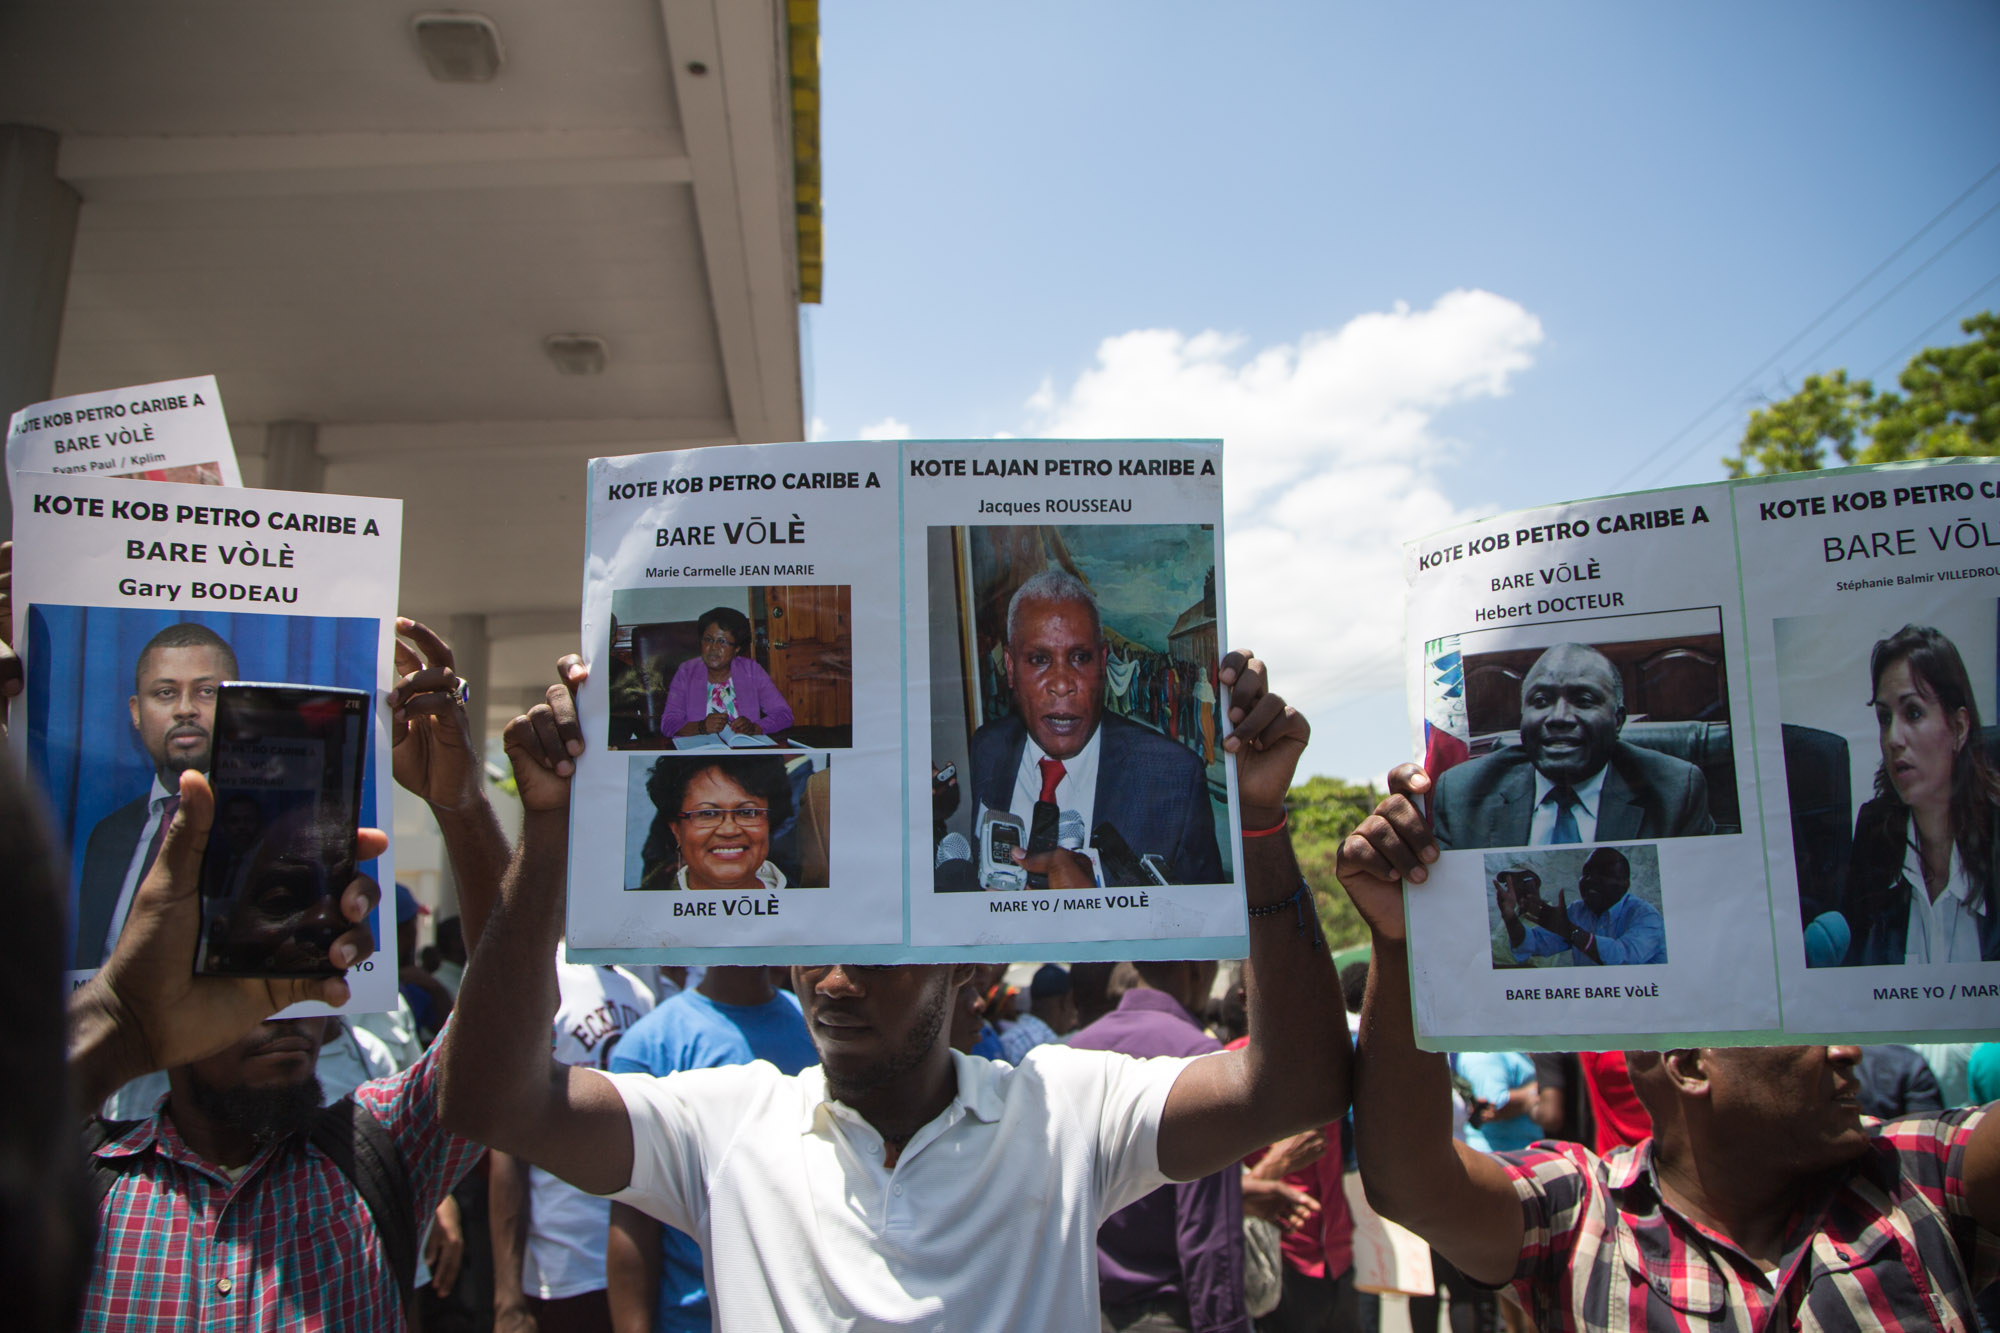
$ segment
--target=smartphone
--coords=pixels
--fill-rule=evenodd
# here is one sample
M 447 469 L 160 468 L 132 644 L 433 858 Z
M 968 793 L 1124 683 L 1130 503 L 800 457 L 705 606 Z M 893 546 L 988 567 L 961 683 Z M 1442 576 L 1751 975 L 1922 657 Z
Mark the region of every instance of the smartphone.
M 214 818 L 200 876 L 201 927 L 194 970 L 201 975 L 272 976 L 339 975 L 328 950 L 345 928 L 338 899 L 356 872 L 355 849 L 372 700 L 367 692 L 323 687 L 228 681 L 218 687 L 209 777 L 216 801 Z
M 1019 890 L 1026 887 L 1028 879 L 1026 872 L 1012 860 L 1012 852 L 1026 842 L 1026 830 L 1021 820 L 1008 812 L 988 811 L 979 830 L 979 880 L 982 887 L 993 890 Z
M 935 785 L 944 785 L 953 781 L 956 777 L 956 771 L 955 764 L 948 764 L 934 774 L 933 781 Z

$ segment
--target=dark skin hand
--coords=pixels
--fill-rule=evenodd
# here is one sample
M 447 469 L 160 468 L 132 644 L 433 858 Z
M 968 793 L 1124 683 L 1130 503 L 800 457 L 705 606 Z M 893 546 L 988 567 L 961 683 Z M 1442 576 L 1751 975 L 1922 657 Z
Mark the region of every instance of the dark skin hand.
M 112 955 L 92 979 L 74 993 L 69 1004 L 71 1061 L 83 1085 L 81 1104 L 94 1106 L 132 1077 L 201 1060 L 223 1050 L 277 1011 L 310 1000 L 336 1006 L 346 1003 L 350 989 L 342 977 L 246 978 L 198 976 L 191 968 L 200 929 L 199 868 L 213 819 L 213 794 L 205 777 L 190 770 L 180 774 L 180 804 L 155 864 L 134 896 L 128 922 Z M 334 940 L 329 953 L 333 964 L 346 969 L 369 956 L 375 947 L 366 920 L 381 896 L 373 880 L 360 875 L 341 893 L 340 913 L 352 926 Z M 366 828 L 356 835 L 356 860 L 371 860 L 387 850 L 386 834 Z
M 392 703 L 392 766 L 396 782 L 442 811 L 459 810 L 477 801 L 483 794 L 484 760 L 470 751 L 464 706 L 456 698 L 459 682 L 451 649 L 428 627 L 408 617 L 398 617 L 394 659 L 399 678 Z

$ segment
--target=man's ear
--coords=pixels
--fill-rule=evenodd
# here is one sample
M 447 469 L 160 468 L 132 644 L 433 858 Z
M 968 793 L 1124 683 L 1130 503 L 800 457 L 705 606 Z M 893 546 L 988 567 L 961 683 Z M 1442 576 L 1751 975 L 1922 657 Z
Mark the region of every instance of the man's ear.
M 131 723 L 135 731 L 140 730 L 140 704 L 137 694 L 129 696 L 128 704 Z
M 975 980 L 977 973 L 976 964 L 950 964 L 950 983 L 951 991 L 955 995 L 957 991 L 969 985 Z
M 1665 1052 L 1662 1060 L 1665 1075 L 1677 1092 L 1687 1096 L 1707 1097 L 1710 1093 L 1712 1073 L 1708 1050 L 1699 1048 L 1682 1048 Z

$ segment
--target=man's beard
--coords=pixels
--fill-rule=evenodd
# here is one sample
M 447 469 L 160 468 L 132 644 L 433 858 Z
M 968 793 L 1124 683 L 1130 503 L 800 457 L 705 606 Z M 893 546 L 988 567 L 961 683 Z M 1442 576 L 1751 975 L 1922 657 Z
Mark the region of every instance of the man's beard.
M 319 1080 L 314 1075 L 298 1083 L 264 1088 L 239 1087 L 223 1088 L 208 1084 L 191 1067 L 188 1071 L 189 1092 L 196 1107 L 211 1120 L 249 1136 L 259 1147 L 306 1130 L 320 1107 L 323 1093 Z
M 947 1019 L 953 997 L 952 992 L 946 987 L 935 1004 L 925 1011 L 910 1031 L 903 1045 L 872 1066 L 846 1075 L 836 1074 L 831 1067 L 825 1066 L 828 1092 L 837 1100 L 847 1102 L 896 1080 L 920 1066 L 932 1051 Z
M 205 742 L 198 750 L 182 752 L 167 744 L 164 755 L 156 764 L 156 774 L 163 786 L 170 792 L 177 791 L 180 773 L 191 770 L 201 774 L 208 773 L 212 752 L 212 734 L 197 728 L 191 730 L 200 730 Z M 189 730 L 177 727 L 176 731 Z M 169 732 L 169 741 L 174 733 Z

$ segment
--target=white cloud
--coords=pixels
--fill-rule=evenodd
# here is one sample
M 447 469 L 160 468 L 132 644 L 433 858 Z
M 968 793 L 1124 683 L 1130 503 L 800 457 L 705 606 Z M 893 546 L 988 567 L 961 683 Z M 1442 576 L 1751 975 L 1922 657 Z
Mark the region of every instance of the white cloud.
M 828 438 L 828 431 L 827 424 L 823 418 L 815 416 L 811 419 L 808 429 L 807 440 L 812 441 L 820 441 Z
M 863 440 L 902 440 L 909 439 L 912 433 L 909 425 L 891 416 L 859 428 L 856 438 Z
M 1336 331 L 1306 333 L 1299 341 L 1246 352 L 1241 337 L 1208 331 L 1190 337 L 1173 330 L 1139 330 L 1104 339 L 1092 364 L 1064 391 L 1045 380 L 1027 404 L 1039 435 L 1081 437 L 1220 436 L 1228 443 L 1226 587 L 1232 641 L 1270 657 L 1281 690 L 1311 716 L 1361 692 L 1400 689 L 1403 622 L 1402 541 L 1473 516 L 1447 499 L 1432 477 L 1453 446 L 1433 429 L 1436 414 L 1455 403 L 1505 394 L 1543 336 L 1539 321 L 1517 303 L 1484 291 L 1458 289 L 1421 311 L 1404 306 L 1358 316 Z M 1311 764 L 1315 771 L 1362 773 L 1337 760 Z M 1339 749 L 1323 739 L 1314 749 L 1333 760 Z

